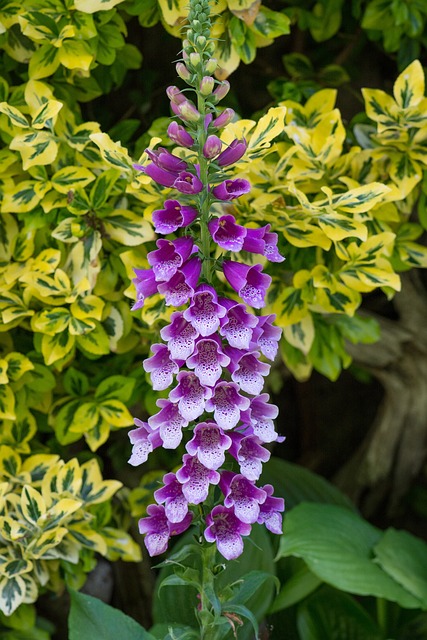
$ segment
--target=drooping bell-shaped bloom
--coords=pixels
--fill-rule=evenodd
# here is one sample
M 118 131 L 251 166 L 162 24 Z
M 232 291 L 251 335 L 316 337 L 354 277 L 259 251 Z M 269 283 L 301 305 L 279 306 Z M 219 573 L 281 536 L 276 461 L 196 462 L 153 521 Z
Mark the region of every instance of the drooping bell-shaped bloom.
M 211 543 L 216 542 L 218 550 L 227 560 L 232 560 L 240 556 L 243 551 L 243 543 L 242 536 L 246 536 L 250 534 L 251 530 L 251 525 L 243 522 L 236 516 L 233 509 L 218 504 L 206 518 L 207 527 L 204 533 L 206 540 Z
M 223 267 L 224 275 L 229 283 L 246 303 L 255 308 L 262 308 L 265 304 L 265 298 L 266 292 L 271 283 L 272 279 L 269 275 L 262 273 L 262 265 L 256 264 L 252 266 L 231 261 L 223 261 Z
M 247 143 L 245 139 L 234 139 L 231 143 L 218 157 L 216 160 L 217 164 L 221 167 L 226 167 L 230 165 L 235 163 L 242 158 L 246 151 L 247 147 Z
M 135 167 L 143 170 L 145 174 L 152 178 L 154 181 L 162 186 L 168 187 L 172 187 L 178 175 L 176 172 L 171 172 L 164 169 L 160 167 L 153 163 L 151 163 L 143 167 L 139 167 L 138 165 L 134 165 Z
M 196 375 L 192 372 L 182 371 L 177 376 L 178 385 L 169 393 L 169 397 L 172 402 L 178 402 L 179 411 L 184 418 L 190 421 L 198 418 L 205 411 L 205 403 L 212 395 L 212 390 L 208 387 L 203 386 Z
M 207 138 L 205 143 L 203 147 L 203 155 L 208 159 L 212 159 L 219 155 L 222 147 L 222 142 L 218 136 L 214 135 L 209 135 Z
M 265 243 L 264 238 L 265 232 L 264 228 L 248 228 L 243 244 L 243 250 L 250 252 L 250 253 L 263 254 L 265 247 Z
M 182 490 L 182 485 L 177 479 L 175 473 L 167 473 L 163 478 L 163 482 L 164 486 L 158 489 L 154 493 L 154 497 L 157 503 L 165 505 L 165 514 L 170 523 L 181 523 L 187 515 L 188 511 L 188 502 L 185 497 Z
M 214 336 L 211 338 L 201 338 L 196 342 L 195 351 L 193 355 L 187 359 L 186 364 L 189 369 L 193 369 L 202 384 L 213 387 L 222 375 L 222 368 L 227 366 L 230 362 L 230 358 L 222 352 L 219 340 L 215 340 Z
M 225 108 L 216 118 L 212 120 L 212 127 L 220 129 L 224 127 L 232 121 L 235 116 L 235 111 L 230 108 Z
M 284 261 L 284 257 L 279 252 L 277 247 L 278 235 L 269 231 L 271 226 L 269 223 L 263 227 L 255 229 L 249 229 L 244 241 L 243 248 L 245 250 L 253 253 L 257 253 L 265 256 L 270 262 L 280 262 Z
M 210 421 L 200 423 L 195 427 L 193 438 L 187 443 L 186 448 L 189 454 L 197 457 L 200 462 L 209 469 L 217 469 L 225 462 L 225 453 L 231 445 L 231 438 L 223 432 L 215 422 Z
M 218 296 L 213 286 L 201 284 L 197 289 L 192 297 L 192 300 L 188 308 L 184 312 L 184 318 L 194 326 L 201 336 L 206 337 L 215 332 L 219 327 L 220 323 L 220 319 L 224 317 L 226 313 L 226 309 L 218 301 Z
M 279 253 L 277 245 L 278 241 L 278 235 L 279 234 L 267 231 L 264 236 L 265 248 L 263 254 L 269 261 L 274 262 L 282 262 L 286 259 Z M 270 224 L 266 226 L 270 228 Z
M 135 267 L 134 271 L 137 277 L 131 280 L 136 289 L 136 301 L 130 310 L 134 310 L 143 307 L 146 298 L 158 292 L 158 284 L 152 269 L 136 269 Z
M 230 471 L 224 471 L 221 473 L 220 488 L 224 495 L 224 506 L 233 508 L 236 516 L 243 522 L 250 524 L 256 523 L 260 513 L 260 505 L 265 502 L 267 495 L 265 491 L 255 486 L 254 483 L 241 474 L 236 474 Z
M 166 93 L 169 99 L 173 104 L 177 105 L 187 100 L 186 96 L 183 93 L 177 86 L 168 86 L 166 89 Z
M 196 194 L 201 192 L 203 188 L 203 184 L 197 175 L 194 174 L 189 171 L 183 171 L 178 174 L 172 186 L 182 193 L 187 194 Z
M 184 206 L 177 200 L 165 200 L 163 209 L 153 211 L 152 218 L 156 233 L 164 235 L 175 232 L 179 228 L 187 227 L 189 225 L 198 217 L 198 211 L 194 207 L 188 206 Z
M 145 534 L 144 543 L 151 557 L 158 555 L 166 551 L 169 540 L 171 536 L 180 534 L 186 530 L 190 526 L 192 519 L 192 514 L 188 513 L 180 523 L 173 523 L 169 521 L 166 515 L 164 506 L 152 504 L 147 507 L 147 512 L 148 516 L 139 520 L 139 530 L 141 534 Z
M 241 412 L 250 407 L 250 400 L 240 394 L 238 385 L 234 382 L 220 381 L 215 386 L 212 397 L 206 401 L 206 411 L 214 411 L 214 421 L 223 429 L 228 430 L 232 429 L 239 423 Z
M 213 196 L 219 200 L 224 201 L 229 201 L 237 198 L 245 194 L 250 192 L 251 187 L 249 182 L 247 180 L 240 178 L 235 179 L 230 179 L 226 180 L 213 188 L 212 191 Z
M 233 306 L 229 308 L 220 329 L 220 334 L 228 340 L 229 345 L 238 349 L 248 349 L 253 335 L 253 331 L 258 323 L 257 317 L 252 314 L 247 312 L 245 305 L 234 302 Z
M 168 343 L 168 348 L 172 359 L 179 360 L 185 360 L 193 354 L 195 345 L 195 341 L 199 334 L 197 330 L 184 317 L 182 312 L 173 312 L 170 318 L 170 324 L 160 330 L 161 339 Z
M 137 427 L 138 428 L 130 430 L 128 434 L 130 441 L 133 446 L 131 456 L 128 462 L 133 466 L 137 466 L 143 463 L 148 459 L 148 455 L 156 448 L 162 446 L 163 442 L 158 432 L 155 430 L 147 423 L 135 418 L 134 422 Z
M 194 140 L 192 137 L 183 126 L 178 124 L 178 123 L 174 121 L 169 124 L 167 131 L 167 136 L 174 142 L 180 146 L 187 148 L 191 148 L 194 144 Z
M 270 365 L 264 363 L 259 360 L 260 353 L 256 351 L 252 351 L 243 353 L 235 364 L 233 364 L 232 380 L 238 384 L 241 390 L 252 395 L 258 395 L 262 391 L 264 384 L 264 379 L 263 377 L 268 375 L 270 371 Z
M 145 151 L 154 165 L 160 168 L 175 174 L 178 174 L 183 171 L 187 171 L 187 163 L 164 148 L 160 147 L 156 150 L 147 148 Z
M 182 467 L 176 473 L 176 477 L 182 485 L 183 494 L 189 503 L 197 505 L 203 502 L 207 498 L 210 485 L 218 485 L 220 478 L 220 474 L 215 470 L 207 468 L 200 462 L 198 458 L 189 454 L 184 454 Z
M 261 442 L 255 435 L 244 436 L 234 432 L 230 434 L 232 439 L 232 444 L 229 450 L 230 454 L 238 461 L 241 474 L 250 480 L 254 481 L 258 480 L 262 472 L 262 463 L 267 462 L 271 455 L 269 451 L 263 447 Z
M 154 390 L 165 390 L 172 384 L 174 375 L 179 372 L 179 366 L 171 359 L 171 355 L 166 345 L 162 343 L 157 344 L 152 344 L 151 351 L 153 352 L 153 356 L 144 360 L 143 365 L 144 370 L 150 374 L 152 385 Z
M 212 96 L 212 100 L 215 104 L 222 100 L 228 93 L 230 89 L 230 83 L 226 80 L 224 80 L 217 86 L 213 92 Z
M 267 498 L 261 506 L 259 515 L 257 521 L 259 524 L 263 524 L 273 533 L 278 535 L 282 534 L 282 513 L 285 508 L 284 498 L 274 497 L 273 494 L 274 489 L 272 485 L 267 484 L 262 487 L 262 490 L 267 493 Z
M 251 399 L 250 408 L 242 414 L 242 421 L 251 425 L 253 434 L 258 437 L 261 442 L 268 443 L 280 440 L 275 430 L 273 421 L 278 415 L 278 407 L 268 402 L 269 398 L 268 394 L 264 393 Z
M 166 282 L 162 282 L 158 284 L 158 290 L 165 298 L 165 304 L 178 307 L 186 303 L 190 297 L 192 297 L 201 272 L 201 260 L 194 256 L 186 263 L 174 274 L 170 280 Z
M 223 215 L 210 221 L 208 225 L 209 230 L 214 241 L 222 248 L 228 251 L 238 252 L 242 249 L 245 236 L 247 232 L 246 228 L 237 224 L 233 215 Z
M 270 315 L 258 317 L 258 323 L 253 336 L 254 343 L 259 347 L 264 356 L 273 361 L 277 355 L 278 345 L 282 332 L 280 328 L 273 325 L 276 315 L 271 313 Z
M 189 258 L 193 253 L 198 251 L 192 238 L 187 236 L 183 236 L 174 240 L 159 239 L 156 243 L 158 249 L 148 253 L 147 259 L 152 268 L 157 281 L 169 281 L 176 272 Z
M 160 412 L 148 418 L 148 423 L 151 428 L 158 430 L 165 449 L 176 449 L 182 441 L 182 429 L 187 426 L 189 421 L 180 413 L 178 403 L 174 403 L 169 399 L 160 399 L 156 401 L 156 405 L 160 408 Z

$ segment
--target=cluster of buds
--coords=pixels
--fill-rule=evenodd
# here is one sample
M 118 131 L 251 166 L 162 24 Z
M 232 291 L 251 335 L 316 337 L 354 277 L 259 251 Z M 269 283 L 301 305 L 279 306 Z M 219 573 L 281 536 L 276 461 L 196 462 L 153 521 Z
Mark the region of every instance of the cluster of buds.
M 162 342 L 152 345 L 152 354 L 143 364 L 155 390 L 162 391 L 172 387 L 167 399 L 157 400 L 159 411 L 145 422 L 137 419 L 129 437 L 133 446 L 130 464 L 142 464 L 155 448 L 175 449 L 183 442 L 185 451 L 180 469 L 164 476 L 162 486 L 154 492 L 155 503 L 147 508 L 147 515 L 138 522 L 149 554 L 153 556 L 165 552 L 170 536 L 182 533 L 197 519 L 208 542 L 216 542 L 219 551 L 226 559 L 234 559 L 243 552 L 243 536 L 247 536 L 256 521 L 278 535 L 282 530 L 283 498 L 274 497 L 272 485 L 256 486 L 270 453 L 266 444 L 282 440 L 273 427 L 278 411 L 263 391 L 264 379 L 277 352 L 281 330 L 273 325 L 274 315 L 254 315 L 252 309 L 262 309 L 271 279 L 257 263 L 249 265 L 235 259 L 240 251 L 261 255 L 273 262 L 283 261 L 277 247 L 277 234 L 270 232 L 270 225 L 255 229 L 240 226 L 223 205 L 249 192 L 251 186 L 246 179 L 227 179 L 227 168 L 242 158 L 248 148 L 245 139 L 236 139 L 226 147 L 217 134 L 235 116 L 231 109 L 220 110 L 215 106 L 228 92 L 228 82 L 217 82 L 212 75 L 216 67 L 209 35 L 209 3 L 203 0 L 193 5 L 189 18 L 190 25 L 184 45 L 183 61 L 178 63 L 177 71 L 197 96 L 197 104 L 176 87 L 169 87 L 167 92 L 175 118 L 168 128 L 169 139 L 180 148 L 177 155 L 163 148 L 147 151 L 149 163 L 135 166 L 159 184 L 181 194 L 166 200 L 162 208 L 153 212 L 155 231 L 161 235 L 175 234 L 173 239 L 158 239 L 156 249 L 148 254 L 149 269 L 135 269 L 137 298 L 133 308 L 142 307 L 147 296 L 162 293 L 166 305 L 181 308 L 172 313 L 169 324 L 160 330 Z M 227 296 L 227 283 L 236 294 Z M 226 279 L 216 277 L 219 270 Z

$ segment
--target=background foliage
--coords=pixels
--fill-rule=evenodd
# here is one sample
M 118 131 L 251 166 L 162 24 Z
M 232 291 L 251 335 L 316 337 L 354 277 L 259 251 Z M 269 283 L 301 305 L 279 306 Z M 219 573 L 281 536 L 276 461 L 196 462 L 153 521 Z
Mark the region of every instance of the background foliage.
M 169 313 L 155 296 L 143 310 L 131 313 L 133 267 L 144 268 L 155 238 L 150 215 L 165 197 L 131 167 L 148 144 L 167 143 L 165 132 L 170 119 L 163 88 L 175 81 L 173 68 L 188 3 L 151 0 L 43 0 L 21 3 L 6 0 L 0 6 L 0 199 L 0 519 L 0 630 L 8 640 L 37 638 L 64 637 L 64 620 L 47 621 L 39 598 L 38 619 L 33 604 L 42 593 L 64 594 L 64 583 L 78 590 L 101 554 L 111 560 L 139 561 L 140 550 L 127 532 L 133 518 L 143 515 L 159 477 L 176 462 L 162 453 L 140 471 L 127 471 L 128 444 L 125 428 L 153 409 L 158 395 L 151 390 L 140 364 Z M 345 415 L 349 395 L 360 387 L 374 406 L 380 395 L 370 376 L 378 378 L 388 392 L 405 397 L 405 380 L 424 375 L 426 356 L 416 310 L 426 303 L 422 274 L 411 286 L 412 270 L 425 267 L 427 103 L 424 78 L 426 9 L 422 1 L 281 0 L 266 2 L 220 0 L 215 6 L 214 32 L 222 79 L 230 75 L 233 88 L 227 99 L 240 116 L 223 133 L 226 143 L 236 135 L 247 135 L 250 153 L 234 169 L 253 183 L 251 194 L 234 205 L 233 212 L 243 223 L 271 223 L 287 262 L 269 269 L 274 281 L 268 305 L 283 329 L 282 360 L 269 379 L 279 405 L 285 396 L 282 433 L 289 433 L 287 452 L 274 451 L 327 473 L 351 469 L 337 479 L 355 498 L 352 450 L 342 447 L 336 417 Z M 322 638 L 347 628 L 345 638 L 422 638 L 426 628 L 427 578 L 412 560 L 426 554 L 422 541 L 390 527 L 384 533 L 360 518 L 342 494 L 301 468 L 277 459 L 267 469 L 291 509 L 279 551 L 267 539 L 261 543 L 271 561 L 267 568 L 248 555 L 248 567 L 278 575 L 281 585 L 276 597 L 272 583 L 259 584 L 271 612 L 257 611 L 258 617 L 279 628 L 286 623 L 290 638 Z M 379 422 L 360 454 L 370 469 L 359 481 L 373 492 L 370 507 L 359 502 L 381 527 L 405 525 L 420 535 L 425 531 L 425 430 L 427 406 L 417 404 L 415 449 L 404 437 L 407 412 L 389 438 L 395 448 L 386 450 L 390 466 L 373 474 L 377 433 L 386 438 L 388 422 Z M 147 627 L 154 622 L 153 637 L 165 638 L 170 621 L 181 624 L 188 638 L 191 607 L 180 620 L 170 620 L 160 606 L 139 613 L 141 597 L 152 590 L 147 565 L 137 574 L 139 604 L 133 608 L 129 594 L 120 596 L 120 573 L 115 573 L 115 602 Z M 324 408 L 331 444 L 321 442 L 303 408 L 309 400 Z M 362 443 L 357 402 L 342 427 L 351 447 Z M 78 637 L 85 601 L 73 595 L 70 638 Z M 305 533 L 317 526 L 324 556 L 317 558 Z M 397 344 L 409 347 L 415 373 L 402 366 Z M 268 149 L 256 144 L 259 128 L 268 128 L 273 145 Z M 353 534 L 331 543 L 331 529 L 352 530 Z M 346 570 L 336 570 L 333 546 L 338 545 Z M 398 486 L 392 514 L 386 512 L 391 488 Z M 225 575 L 224 586 L 246 574 L 245 561 L 232 579 Z M 405 563 L 396 561 L 395 546 L 405 550 Z M 334 410 L 325 387 L 339 398 Z M 165 587 L 165 599 L 177 597 L 172 587 Z M 397 471 L 389 469 L 399 446 Z M 341 374 L 349 366 L 358 382 Z M 325 451 L 323 463 L 315 463 L 320 448 Z M 327 388 L 319 374 L 336 383 Z M 349 578 L 337 583 L 337 572 Z

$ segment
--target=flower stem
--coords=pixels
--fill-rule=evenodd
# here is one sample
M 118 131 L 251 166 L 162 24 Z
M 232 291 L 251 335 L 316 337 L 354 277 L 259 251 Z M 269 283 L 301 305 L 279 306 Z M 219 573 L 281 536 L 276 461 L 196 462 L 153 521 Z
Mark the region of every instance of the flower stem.
M 215 544 L 204 547 L 201 551 L 201 559 L 202 563 L 201 574 L 202 581 L 201 600 L 199 614 L 201 636 L 201 640 L 217 640 L 219 631 L 218 627 L 215 623 L 214 616 L 212 612 L 212 599 L 216 598 L 215 591 L 214 576 L 213 569 L 215 564 L 216 550 Z

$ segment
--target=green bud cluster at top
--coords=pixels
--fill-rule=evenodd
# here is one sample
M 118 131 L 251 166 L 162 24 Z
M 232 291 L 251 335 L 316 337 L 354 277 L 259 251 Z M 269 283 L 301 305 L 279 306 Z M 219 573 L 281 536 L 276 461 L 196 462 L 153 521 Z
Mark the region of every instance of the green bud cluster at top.
M 199 2 L 190 4 L 190 9 L 188 17 L 189 25 L 183 45 L 183 51 L 186 67 L 192 76 L 187 80 L 188 84 L 195 86 L 204 75 L 213 73 L 217 67 L 217 63 L 212 57 L 215 50 L 215 45 L 210 39 L 211 22 L 210 17 L 210 8 L 208 0 L 202 0 Z

